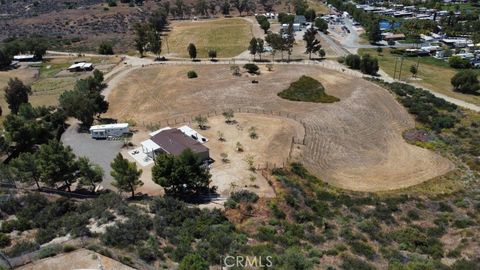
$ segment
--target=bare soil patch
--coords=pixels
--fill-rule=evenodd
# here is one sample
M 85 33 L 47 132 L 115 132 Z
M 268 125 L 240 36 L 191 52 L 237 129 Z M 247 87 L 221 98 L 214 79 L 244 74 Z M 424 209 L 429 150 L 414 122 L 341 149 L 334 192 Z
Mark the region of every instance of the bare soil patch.
M 42 259 L 18 268 L 20 270 L 28 270 L 32 269 L 39 270 L 53 270 L 76 269 L 98 269 L 99 265 L 101 265 L 102 269 L 109 270 L 127 270 L 134 269 L 110 258 L 104 256 L 92 251 L 84 249 L 80 249 L 75 251 L 68 253 L 61 254 L 54 257 Z
M 182 65 L 148 67 L 132 71 L 109 95 L 110 109 L 107 115 L 121 120 L 132 119 L 141 125 L 160 122 L 165 119 L 173 117 L 188 118 L 197 114 L 215 110 L 221 111 L 230 108 L 256 109 L 275 112 L 280 111 L 296 115 L 306 128 L 305 149 L 298 157 L 311 171 L 326 181 L 338 187 L 361 191 L 381 191 L 402 188 L 420 183 L 444 174 L 454 168 L 451 162 L 435 153 L 406 143 L 402 137 L 402 132 L 415 126 L 414 120 L 406 111 L 386 90 L 369 82 L 334 71 L 312 66 L 297 65 L 275 66 L 273 72 L 265 72 L 256 77 L 258 84 L 251 84 L 252 78 L 245 74 L 239 77 L 233 76 L 228 65 L 183 66 Z M 340 98 L 339 102 L 328 104 L 318 104 L 283 100 L 276 95 L 292 82 L 298 79 L 301 75 L 306 75 L 321 81 L 328 93 Z M 185 77 L 188 70 L 195 70 L 200 76 L 196 79 L 190 80 Z

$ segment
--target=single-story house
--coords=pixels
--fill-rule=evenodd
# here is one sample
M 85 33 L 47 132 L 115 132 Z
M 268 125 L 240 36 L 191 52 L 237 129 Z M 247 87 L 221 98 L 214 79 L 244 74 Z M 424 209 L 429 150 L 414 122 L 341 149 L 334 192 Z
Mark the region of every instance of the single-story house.
M 86 71 L 90 71 L 93 70 L 94 67 L 92 63 L 82 62 L 78 62 L 80 63 L 76 63 L 67 68 L 70 72 Z
M 150 139 L 146 140 L 141 143 L 142 151 L 150 157 L 155 159 L 155 155 L 162 153 L 166 153 L 171 154 L 177 156 L 187 149 L 189 149 L 196 154 L 203 160 L 209 159 L 209 149 L 200 142 L 192 137 L 187 135 L 179 129 L 175 128 L 164 128 L 157 132 L 154 132 Z

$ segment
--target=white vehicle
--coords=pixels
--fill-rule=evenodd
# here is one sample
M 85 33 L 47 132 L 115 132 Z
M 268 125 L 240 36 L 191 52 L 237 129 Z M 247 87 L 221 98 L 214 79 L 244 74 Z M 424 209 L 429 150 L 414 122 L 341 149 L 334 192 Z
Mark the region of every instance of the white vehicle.
M 116 123 L 118 124 L 113 124 L 99 125 L 91 126 L 89 130 L 92 138 L 97 139 L 105 139 L 111 137 L 119 137 L 125 134 L 130 132 L 129 129 L 129 124 L 127 123 Z

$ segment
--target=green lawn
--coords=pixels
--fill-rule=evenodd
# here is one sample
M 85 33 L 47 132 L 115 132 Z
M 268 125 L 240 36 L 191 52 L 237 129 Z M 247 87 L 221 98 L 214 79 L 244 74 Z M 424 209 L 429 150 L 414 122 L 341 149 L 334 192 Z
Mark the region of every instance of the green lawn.
M 401 78 L 408 82 L 417 84 L 423 87 L 428 88 L 451 97 L 466 101 L 475 104 L 480 105 L 480 96 L 470 95 L 454 92 L 451 85 L 450 80 L 458 71 L 450 67 L 447 62 L 430 57 L 405 57 L 401 71 Z M 359 54 L 363 54 L 367 53 L 378 58 L 380 67 L 384 71 L 391 76 L 393 76 L 395 67 L 395 59 L 400 56 L 390 53 L 390 48 L 384 48 L 382 53 L 378 53 L 375 49 L 359 49 Z M 412 65 L 416 65 L 418 60 L 419 65 L 418 74 L 416 79 L 412 77 L 412 75 L 409 70 Z M 399 78 L 400 62 L 398 60 L 396 77 Z M 479 74 L 480 74 L 480 70 L 476 70 Z
M 217 56 L 221 58 L 237 56 L 248 48 L 249 42 L 252 36 L 251 29 L 251 24 L 246 20 L 239 18 L 231 18 L 229 19 L 221 19 L 201 21 L 193 21 L 173 23 L 171 32 L 164 39 L 162 46 L 162 54 L 172 54 L 181 57 L 189 57 L 187 49 L 189 43 L 195 44 L 197 49 L 197 57 L 202 58 L 208 57 L 208 49 L 217 49 Z

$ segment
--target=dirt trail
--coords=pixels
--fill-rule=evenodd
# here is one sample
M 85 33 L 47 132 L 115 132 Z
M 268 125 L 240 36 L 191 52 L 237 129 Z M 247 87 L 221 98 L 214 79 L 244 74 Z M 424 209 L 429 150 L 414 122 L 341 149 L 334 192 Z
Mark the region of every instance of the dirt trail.
M 273 72 L 265 72 L 257 78 L 260 84 L 251 84 L 251 76 L 233 77 L 229 69 L 229 65 L 170 65 L 168 66 L 153 66 L 131 71 L 123 80 L 119 80 L 114 90 L 109 94 L 110 109 L 107 115 L 123 120 L 132 119 L 140 124 L 155 123 L 170 117 L 191 116 L 207 110 L 223 110 L 227 108 L 245 108 L 281 111 L 296 114 L 306 127 L 306 143 L 305 150 L 301 159 L 311 171 L 333 185 L 358 191 L 375 191 L 396 189 L 416 184 L 444 174 L 454 168 L 451 162 L 432 152 L 406 143 L 401 135 L 404 130 L 414 127 L 414 120 L 389 92 L 374 84 L 346 74 L 319 67 L 300 65 L 275 65 Z M 339 97 L 342 101 L 332 104 L 318 104 L 288 101 L 278 98 L 277 93 L 304 74 L 319 79 L 329 94 Z M 193 80 L 185 78 L 188 70 L 195 70 L 200 77 Z

